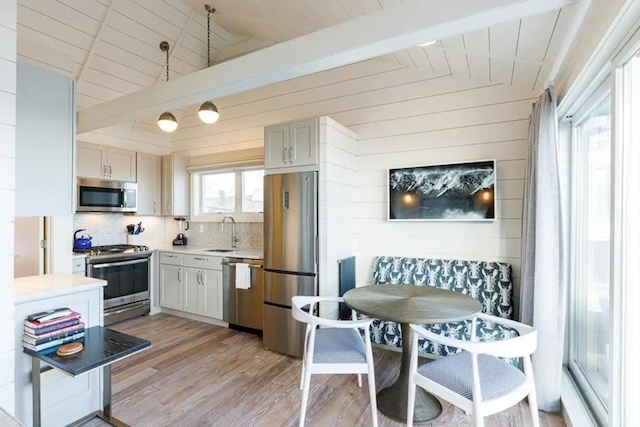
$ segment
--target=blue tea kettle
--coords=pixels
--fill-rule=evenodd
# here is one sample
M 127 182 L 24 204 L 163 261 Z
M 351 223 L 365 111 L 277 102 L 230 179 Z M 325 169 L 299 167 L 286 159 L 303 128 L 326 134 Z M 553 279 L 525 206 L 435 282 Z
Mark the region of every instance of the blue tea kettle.
M 86 229 L 80 229 L 75 231 L 74 236 L 74 250 L 90 249 L 92 245 L 91 241 L 92 237 L 91 236 L 85 237 L 77 237 L 78 233 L 83 232 L 81 231 L 86 231 Z

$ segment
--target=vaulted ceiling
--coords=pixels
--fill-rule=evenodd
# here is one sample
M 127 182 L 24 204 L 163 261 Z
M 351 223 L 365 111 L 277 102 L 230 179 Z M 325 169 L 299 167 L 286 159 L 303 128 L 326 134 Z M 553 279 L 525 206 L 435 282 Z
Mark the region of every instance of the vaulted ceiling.
M 77 108 L 83 109 L 163 83 L 166 78 L 165 55 L 159 48 L 160 41 L 170 42 L 170 80 L 203 69 L 207 63 L 207 37 L 205 3 L 211 4 L 217 11 L 212 15 L 211 48 L 212 63 L 217 63 L 365 15 L 398 5 L 401 0 L 201 0 L 18 0 L 18 54 L 20 58 L 68 75 L 77 80 Z M 413 68 L 426 77 L 455 76 L 482 82 L 499 83 L 536 90 L 543 84 L 558 53 L 577 7 L 573 4 L 544 14 L 502 23 L 487 28 L 438 41 L 435 45 L 424 47 L 418 46 L 373 59 L 371 65 Z M 154 116 L 95 131 L 85 140 L 108 142 L 110 138 L 129 139 L 155 146 L 168 146 L 170 136 L 159 131 Z M 174 111 L 180 118 L 194 116 L 197 105 Z

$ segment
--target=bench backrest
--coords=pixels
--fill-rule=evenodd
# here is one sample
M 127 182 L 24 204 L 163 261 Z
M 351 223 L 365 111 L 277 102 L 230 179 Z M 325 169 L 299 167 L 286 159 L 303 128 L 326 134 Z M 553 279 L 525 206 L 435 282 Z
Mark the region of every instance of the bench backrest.
M 432 286 L 450 290 L 471 296 L 481 302 L 484 313 L 512 319 L 513 311 L 512 297 L 513 289 L 510 264 L 495 262 L 469 261 L 383 256 L 379 256 L 374 259 L 373 284 L 407 284 L 421 286 Z

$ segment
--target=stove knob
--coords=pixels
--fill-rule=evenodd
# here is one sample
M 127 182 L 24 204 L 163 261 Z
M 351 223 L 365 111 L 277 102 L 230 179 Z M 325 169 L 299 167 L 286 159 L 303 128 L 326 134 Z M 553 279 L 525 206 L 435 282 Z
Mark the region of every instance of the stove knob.
M 147 246 L 142 246 L 141 249 L 143 251 L 149 251 L 149 247 Z

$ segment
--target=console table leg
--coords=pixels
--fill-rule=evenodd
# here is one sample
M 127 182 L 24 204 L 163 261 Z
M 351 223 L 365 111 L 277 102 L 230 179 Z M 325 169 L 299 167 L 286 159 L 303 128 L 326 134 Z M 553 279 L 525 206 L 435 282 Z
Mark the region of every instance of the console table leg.
M 108 364 L 103 367 L 103 414 L 107 419 L 111 419 L 112 416 L 111 411 L 111 372 L 110 365 Z
M 32 358 L 32 387 L 33 421 L 33 427 L 41 427 L 41 368 L 40 362 L 37 358 Z

